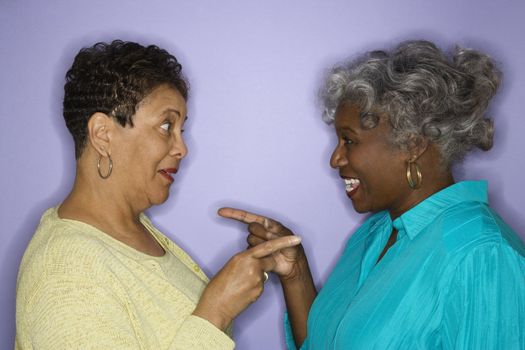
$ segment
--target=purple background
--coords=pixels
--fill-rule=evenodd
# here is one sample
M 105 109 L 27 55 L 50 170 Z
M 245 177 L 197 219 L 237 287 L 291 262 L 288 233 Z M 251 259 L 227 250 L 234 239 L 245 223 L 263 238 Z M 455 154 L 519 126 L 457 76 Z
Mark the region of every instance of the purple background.
M 387 47 L 403 39 L 426 37 L 448 48 L 455 43 L 487 51 L 499 61 L 505 74 L 504 83 L 491 108 L 496 128 L 495 147 L 488 153 L 475 153 L 456 171 L 457 179 L 489 179 L 492 204 L 521 237 L 525 236 L 523 175 L 525 71 L 524 2 L 518 0 L 376 1 L 279 1 L 244 2 L 228 0 L 216 1 L 37 1 L 0 0 L 0 94 L 1 218 L 2 225 L 0 251 L 0 346 L 11 349 L 14 340 L 15 288 L 19 261 L 43 211 L 59 203 L 69 190 L 74 177 L 74 149 L 61 116 L 63 77 L 77 51 L 83 46 L 116 38 L 156 44 L 169 50 L 181 61 L 192 86 L 186 137 L 190 152 L 176 178 L 169 201 L 149 212 L 155 223 L 194 257 L 210 276 L 216 273 L 228 258 L 246 246 L 244 227 L 216 217 L 217 208 L 224 205 L 237 206 L 276 217 L 303 236 L 317 284 L 321 284 L 336 260 L 346 239 L 364 218 L 353 211 L 345 196 L 343 184 L 328 164 L 331 149 L 335 142 L 332 129 L 321 121 L 315 97 L 322 73 L 335 62 L 368 49 Z M 239 349 L 284 349 L 281 319 L 284 308 L 279 285 L 273 277 L 260 300 L 236 320 L 235 337 Z

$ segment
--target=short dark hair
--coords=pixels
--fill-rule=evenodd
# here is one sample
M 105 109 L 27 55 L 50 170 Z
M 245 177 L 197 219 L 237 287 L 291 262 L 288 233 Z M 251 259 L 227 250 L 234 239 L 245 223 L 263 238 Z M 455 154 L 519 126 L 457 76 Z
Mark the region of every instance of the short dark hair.
M 132 117 L 135 113 L 138 104 L 153 90 L 161 85 L 166 84 L 176 89 L 187 101 L 189 85 L 182 74 L 182 66 L 173 55 L 155 45 L 143 46 L 137 43 L 116 40 L 109 43 L 100 42 L 90 47 L 84 48 L 77 54 L 71 67 L 66 74 L 66 82 L 64 88 L 63 115 L 68 129 L 73 137 L 75 145 L 75 155 L 77 159 L 81 156 L 87 141 L 87 126 L 89 118 L 96 112 L 102 112 L 116 119 L 121 126 L 133 125 Z

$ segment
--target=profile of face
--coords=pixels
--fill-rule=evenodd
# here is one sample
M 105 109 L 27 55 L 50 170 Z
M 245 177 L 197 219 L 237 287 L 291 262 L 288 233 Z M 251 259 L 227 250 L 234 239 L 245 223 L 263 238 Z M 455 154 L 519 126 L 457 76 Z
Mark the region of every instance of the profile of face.
M 179 168 L 181 161 L 187 154 L 187 148 L 182 137 L 183 128 L 187 112 L 185 100 L 177 90 L 167 85 L 163 85 L 156 88 L 140 102 L 133 118 L 133 126 L 115 127 L 112 139 L 111 152 L 114 170 L 110 179 L 114 181 L 124 194 L 128 203 L 135 203 L 142 207 L 149 207 L 153 205 L 162 203 L 168 198 L 170 186 L 174 181 L 174 175 Z
M 390 143 L 391 127 L 387 116 L 379 116 L 379 123 L 374 128 L 363 128 L 361 121 L 361 110 L 356 104 L 342 103 L 337 109 L 335 116 L 335 129 L 337 137 L 337 145 L 332 154 L 329 165 L 338 170 L 345 183 L 345 188 L 347 195 L 352 201 L 354 209 L 360 213 L 384 210 L 395 211 L 399 208 L 403 208 L 408 201 L 411 192 L 406 181 L 406 162 L 408 158 L 407 153 Z

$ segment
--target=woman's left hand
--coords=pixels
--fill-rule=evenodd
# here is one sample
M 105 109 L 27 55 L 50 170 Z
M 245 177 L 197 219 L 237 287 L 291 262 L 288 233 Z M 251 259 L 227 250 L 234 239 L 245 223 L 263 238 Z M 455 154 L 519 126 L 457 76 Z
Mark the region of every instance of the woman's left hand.
M 307 334 L 307 318 L 312 304 L 317 294 L 306 256 L 302 245 L 294 245 L 279 250 L 275 250 L 272 254 L 274 264 L 272 269 L 267 271 L 271 271 L 279 275 L 287 308 L 288 314 L 295 340 L 297 344 L 302 344 Z M 249 233 L 247 240 L 251 250 L 262 245 L 266 242 L 283 237 L 293 235 L 291 231 L 280 223 L 272 219 L 242 210 L 230 208 L 220 208 L 218 213 L 221 217 L 230 218 L 248 224 L 248 229 Z

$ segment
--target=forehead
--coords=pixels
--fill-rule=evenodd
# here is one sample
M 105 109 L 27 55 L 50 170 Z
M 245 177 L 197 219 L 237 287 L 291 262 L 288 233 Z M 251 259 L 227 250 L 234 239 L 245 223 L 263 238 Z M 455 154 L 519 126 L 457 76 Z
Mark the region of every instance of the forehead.
M 156 114 L 171 110 L 175 113 L 175 110 L 182 117 L 186 117 L 187 111 L 186 102 L 185 100 L 178 90 L 167 85 L 161 85 L 148 94 L 138 105 L 137 113 L 139 113 L 141 110 Z
M 392 129 L 387 114 L 375 108 L 363 115 L 363 109 L 358 104 L 352 103 L 346 103 L 344 102 L 338 106 L 335 115 L 335 120 L 334 125 L 337 130 L 346 130 L 360 136 L 369 135 L 377 136 L 382 138 L 389 139 L 392 133 Z
M 356 104 L 345 103 L 341 103 L 336 110 L 335 116 L 335 120 L 334 124 L 336 128 L 351 128 L 355 130 L 360 129 L 360 118 L 361 108 Z

